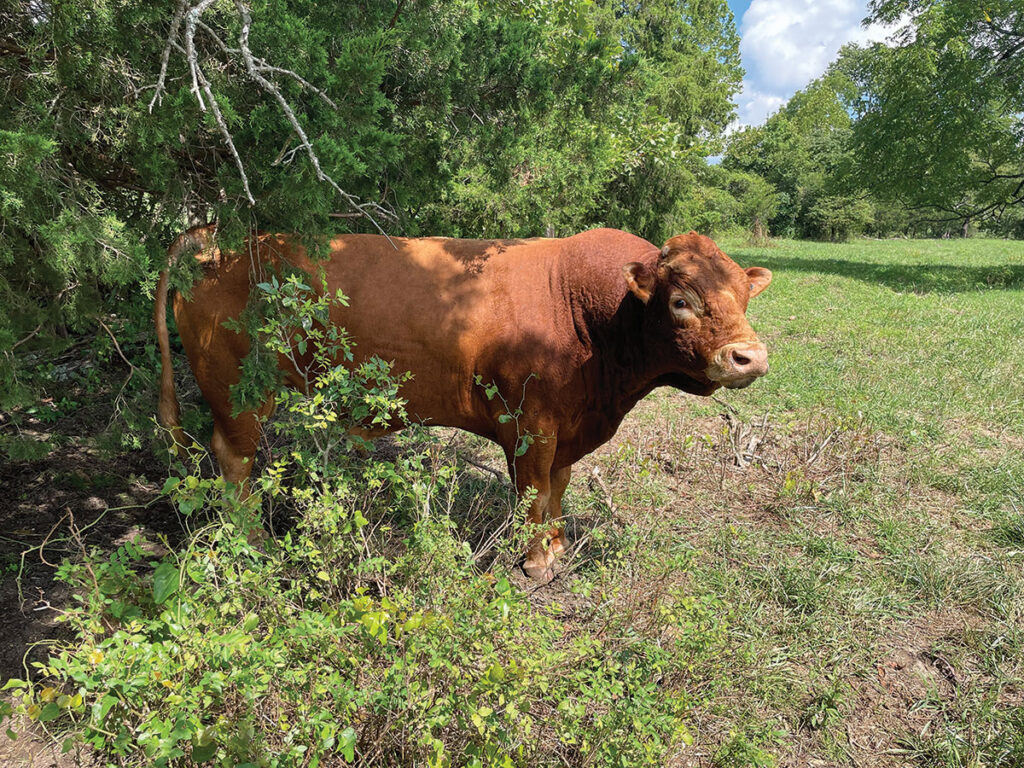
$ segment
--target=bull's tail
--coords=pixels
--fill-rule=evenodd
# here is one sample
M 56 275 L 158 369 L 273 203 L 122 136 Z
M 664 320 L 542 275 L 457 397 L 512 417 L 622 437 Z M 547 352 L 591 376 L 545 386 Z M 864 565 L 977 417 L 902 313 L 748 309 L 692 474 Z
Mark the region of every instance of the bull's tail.
M 186 448 L 185 434 L 180 423 L 180 408 L 176 395 L 168 329 L 166 320 L 169 285 L 169 270 L 182 255 L 191 255 L 212 247 L 215 225 L 193 227 L 179 236 L 169 248 L 167 266 L 160 272 L 155 296 L 154 321 L 161 359 L 161 374 L 158 413 L 159 423 L 171 433 L 176 455 L 182 455 Z

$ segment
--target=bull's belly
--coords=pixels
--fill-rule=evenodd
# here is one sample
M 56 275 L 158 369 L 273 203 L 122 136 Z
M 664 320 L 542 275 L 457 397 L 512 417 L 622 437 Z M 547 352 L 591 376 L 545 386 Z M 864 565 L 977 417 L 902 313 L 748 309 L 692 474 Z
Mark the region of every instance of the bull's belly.
M 408 373 L 412 377 L 399 386 L 398 397 L 405 401 L 404 407 L 408 423 L 425 426 L 452 427 L 466 430 L 489 437 L 493 434 L 493 426 L 485 414 L 480 411 L 477 405 L 479 399 L 473 396 L 473 377 L 471 373 L 454 374 L 463 367 L 454 361 L 432 360 L 428 365 L 411 363 L 398 358 L 389 358 L 379 355 L 384 361 L 392 363 L 392 375 L 399 379 Z M 395 424 L 399 428 L 405 424 Z

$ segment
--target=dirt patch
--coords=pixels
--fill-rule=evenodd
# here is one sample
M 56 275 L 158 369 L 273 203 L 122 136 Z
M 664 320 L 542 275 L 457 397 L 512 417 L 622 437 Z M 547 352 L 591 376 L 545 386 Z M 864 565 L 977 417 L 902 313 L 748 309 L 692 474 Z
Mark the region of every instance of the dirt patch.
M 875 675 L 852 683 L 854 694 L 851 711 L 845 719 L 845 730 L 859 766 L 901 766 L 909 764 L 905 756 L 907 736 L 927 732 L 941 721 L 943 711 L 971 686 L 979 682 L 979 672 L 965 663 L 952 661 L 943 650 L 943 645 L 953 642 L 983 622 L 978 617 L 958 612 L 933 612 L 891 628 L 890 633 L 877 647 L 874 656 Z
M 172 544 L 182 538 L 182 528 L 174 510 L 157 496 L 168 470 L 151 450 L 137 450 L 113 456 L 94 447 L 106 427 L 109 413 L 93 404 L 44 429 L 60 440 L 44 459 L 0 463 L 0 680 L 35 676 L 31 663 L 45 659 L 51 642 L 70 638 L 57 616 L 70 599 L 68 588 L 55 580 L 56 567 L 64 558 L 77 556 L 81 546 L 69 535 L 71 523 L 80 531 L 83 546 L 110 552 L 127 539 L 142 535 L 153 540 L 164 535 Z M 0 733 L 0 766 L 66 766 L 83 764 L 75 755 L 62 755 L 37 733 L 35 725 L 23 721 L 9 724 L 20 736 L 15 742 Z M 28 428 L 38 432 L 37 438 L 46 436 L 42 425 L 29 423 Z

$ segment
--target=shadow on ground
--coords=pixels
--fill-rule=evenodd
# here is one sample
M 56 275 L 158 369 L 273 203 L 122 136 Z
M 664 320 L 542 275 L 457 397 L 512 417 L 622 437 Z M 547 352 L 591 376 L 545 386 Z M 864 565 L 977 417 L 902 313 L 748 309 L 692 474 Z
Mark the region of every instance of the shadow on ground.
M 878 264 L 836 259 L 810 259 L 776 256 L 769 253 L 758 256 L 758 264 L 773 270 L 827 274 L 840 276 L 883 285 L 895 291 L 919 293 L 959 293 L 995 289 L 1015 289 L 1024 288 L 1024 264 L 1007 264 L 985 267 L 974 267 L 943 264 L 905 265 Z
M 151 452 L 142 450 L 106 459 L 88 446 L 89 435 L 74 435 L 71 442 L 53 450 L 46 458 L 29 461 L 7 461 L 0 468 L 0 680 L 25 677 L 31 662 L 46 658 L 48 641 L 60 637 L 63 629 L 56 616 L 69 599 L 66 587 L 55 580 L 56 567 L 65 558 L 80 555 L 81 545 L 107 552 L 140 535 L 154 541 L 164 536 L 172 543 L 179 541 L 184 533 L 174 510 L 158 496 L 166 470 Z M 81 544 L 71 536 L 71 523 L 81 532 Z

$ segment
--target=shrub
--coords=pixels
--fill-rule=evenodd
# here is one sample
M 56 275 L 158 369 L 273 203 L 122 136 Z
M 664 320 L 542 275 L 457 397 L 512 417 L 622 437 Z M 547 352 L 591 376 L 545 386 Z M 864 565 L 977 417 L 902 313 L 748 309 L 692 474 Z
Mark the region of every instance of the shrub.
M 352 346 L 344 334 L 317 326 L 332 301 L 292 276 L 264 284 L 262 291 L 277 307 L 276 316 L 250 327 L 264 350 L 287 355 L 304 343 L 317 351 L 306 371 L 309 387 L 302 397 L 282 392 L 278 428 L 288 433 L 292 449 L 252 478 L 249 498 L 192 467 L 169 479 L 164 489 L 191 528 L 185 545 L 161 558 L 141 539 L 61 564 L 59 575 L 74 591 L 75 602 L 61 617 L 74 635 L 35 667 L 35 679 L 7 681 L 16 698 L 0 714 L 29 717 L 67 750 L 85 747 L 118 765 L 318 766 L 327 764 L 512 766 L 575 763 L 622 766 L 659 764 L 668 750 L 689 740 L 684 721 L 690 705 L 680 686 L 693 653 L 705 652 L 686 627 L 719 638 L 721 625 L 704 614 L 705 605 L 676 590 L 643 623 L 626 618 L 621 626 L 604 616 L 594 627 L 565 625 L 556 608 L 534 607 L 512 574 L 517 553 L 529 538 L 523 507 L 508 506 L 518 525 L 486 573 L 479 567 L 451 516 L 459 503 L 461 479 L 452 462 L 430 459 L 430 444 L 415 431 L 395 458 L 363 460 L 343 449 L 349 425 L 396 418 L 403 411 L 395 376 L 377 361 L 351 367 Z M 285 510 L 294 521 L 275 537 L 267 536 L 268 514 Z

